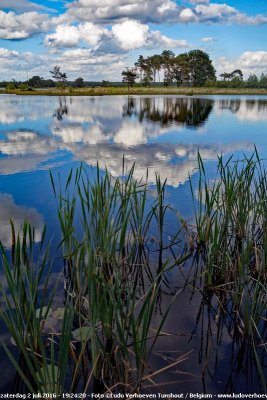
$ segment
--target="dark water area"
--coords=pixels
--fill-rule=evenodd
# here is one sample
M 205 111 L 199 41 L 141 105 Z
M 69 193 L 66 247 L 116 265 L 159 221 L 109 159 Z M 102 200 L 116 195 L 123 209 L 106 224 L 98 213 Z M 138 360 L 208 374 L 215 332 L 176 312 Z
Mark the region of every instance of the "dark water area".
M 25 219 L 29 220 L 35 228 L 37 242 L 41 240 L 42 229 L 47 225 L 47 238 L 53 237 L 50 250 L 55 253 L 60 240 L 60 232 L 58 224 L 56 205 L 49 174 L 49 169 L 55 177 L 60 174 L 62 181 L 68 176 L 70 169 L 78 167 L 81 161 L 90 167 L 89 174 L 94 174 L 98 162 L 102 169 L 107 168 L 115 178 L 122 175 L 122 158 L 128 167 L 135 163 L 134 178 L 139 179 L 145 177 L 147 169 L 151 198 L 155 195 L 156 174 L 160 174 L 162 180 L 167 179 L 166 190 L 166 202 L 174 206 L 189 223 L 193 223 L 193 207 L 189 176 L 193 186 L 193 191 L 197 189 L 198 176 L 197 159 L 199 151 L 205 165 L 207 176 L 212 180 L 216 177 L 217 157 L 222 154 L 226 158 L 232 155 L 235 160 L 252 154 L 256 145 L 261 158 L 265 160 L 267 148 L 267 96 L 205 96 L 197 97 L 161 96 L 141 97 L 137 96 L 97 97 L 62 97 L 1 95 L 0 100 L 0 240 L 8 250 L 11 246 L 10 217 L 17 231 Z M 184 361 L 154 378 L 158 386 L 152 385 L 143 389 L 155 393 L 159 390 L 169 393 L 263 393 L 263 388 L 257 373 L 253 347 L 244 341 L 233 339 L 233 327 L 229 318 L 224 316 L 218 303 L 207 293 L 194 289 L 192 285 L 184 286 L 189 273 L 190 261 L 183 267 L 172 270 L 167 277 L 171 287 L 161 296 L 154 322 L 160 321 L 161 313 L 172 299 L 173 290 L 180 290 L 163 329 L 169 336 L 160 338 L 151 360 L 152 370 L 158 370 L 174 362 L 178 357 L 188 353 Z M 11 366 L 1 348 L 0 367 L 3 372 L 0 384 L 0 394 L 10 390 L 14 376 Z M 264 347 L 257 352 L 266 378 L 266 351 Z M 170 217 L 165 232 L 172 233 L 177 227 Z M 55 262 L 55 274 L 61 267 L 60 262 Z M 8 334 L 3 331 L 2 338 L 9 342 Z

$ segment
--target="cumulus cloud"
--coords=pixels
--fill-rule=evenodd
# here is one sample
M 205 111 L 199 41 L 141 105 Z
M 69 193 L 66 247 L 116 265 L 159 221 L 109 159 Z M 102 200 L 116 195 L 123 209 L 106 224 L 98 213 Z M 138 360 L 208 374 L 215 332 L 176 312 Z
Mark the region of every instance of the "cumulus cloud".
M 128 50 L 144 46 L 149 29 L 148 25 L 142 24 L 136 21 L 126 21 L 120 24 L 116 24 L 112 27 L 112 31 L 115 37 L 121 45 L 122 49 Z
M 45 44 L 48 46 L 55 46 L 70 47 L 77 46 L 81 40 L 92 46 L 96 46 L 100 41 L 104 34 L 108 34 L 108 30 L 100 26 L 94 24 L 90 22 L 86 22 L 77 26 L 64 25 L 60 25 L 56 27 L 56 32 L 52 34 L 47 35 L 45 39 Z
M 150 30 L 149 25 L 133 20 L 126 20 L 126 21 L 114 24 L 110 30 L 98 25 L 94 25 L 92 22 L 83 23 L 77 26 L 63 25 L 58 26 L 55 33 L 47 35 L 45 39 L 45 44 L 50 47 L 75 47 L 82 43 L 92 47 L 99 52 L 110 52 L 117 53 L 124 52 L 143 47 L 149 47 L 153 48 L 164 47 L 187 47 L 188 43 L 184 40 L 174 39 L 161 34 L 160 31 L 154 31 Z
M 129 25 L 129 31 L 137 32 L 138 36 L 141 44 L 143 36 L 147 33 L 145 24 L 152 23 L 212 23 L 262 24 L 267 23 L 267 16 L 261 15 L 249 16 L 235 8 L 226 4 L 211 3 L 207 0 L 191 0 L 191 6 L 185 7 L 172 0 L 105 0 L 101 2 L 94 0 L 79 0 L 71 2 L 67 5 L 67 11 L 57 16 L 52 17 L 47 14 L 38 13 L 34 10 L 46 9 L 37 3 L 26 0 L 0 0 L 0 6 L 16 9 L 17 11 L 28 10 L 32 11 L 17 14 L 12 11 L 0 11 L 0 39 L 25 39 L 34 34 L 47 31 L 46 44 L 58 46 L 75 46 L 81 40 L 93 45 L 97 44 L 105 31 L 107 25 L 113 25 L 115 35 L 121 27 L 115 27 L 119 23 L 135 22 L 144 24 L 141 30 Z M 74 25 L 78 22 L 83 22 L 79 25 Z M 54 28 L 55 32 L 50 31 Z
M 12 11 L 8 12 L 0 11 L 0 39 L 23 39 L 27 38 L 33 34 L 43 31 L 43 27 L 44 21 L 48 19 L 48 15 L 39 13 L 34 11 L 32 12 L 27 12 L 20 14 L 16 14 Z
M 209 3 L 209 4 L 197 4 L 194 10 L 196 14 L 197 20 L 198 22 L 219 23 L 231 23 L 246 24 L 255 25 L 267 23 L 267 17 L 262 15 L 257 15 L 252 17 L 240 12 L 235 8 L 226 4 Z
M 145 23 L 150 22 L 164 22 L 173 20 L 174 15 L 179 13 L 183 8 L 182 6 L 178 6 L 175 1 L 169 0 L 116 0 L 112 1 L 106 0 L 100 2 L 93 0 L 79 0 L 74 3 L 69 3 L 68 7 L 69 7 L 68 13 L 69 17 L 83 21 L 86 20 L 96 21 L 99 23 L 111 23 L 117 20 L 123 20 L 126 18 L 134 19 Z
M 9 59 L 14 57 L 14 58 L 18 57 L 19 53 L 16 51 L 11 50 L 4 48 L 0 48 L 0 58 L 7 58 Z
M 118 24 L 113 25 L 112 32 L 115 38 L 119 43 L 123 50 L 130 50 L 142 47 L 162 47 L 166 46 L 171 47 L 187 47 L 188 43 L 184 40 L 179 40 L 173 39 L 161 34 L 159 31 L 150 31 L 148 25 L 137 22 L 138 21 L 129 20 Z
M 215 65 L 218 76 L 219 75 L 224 72 L 230 72 L 236 69 L 241 69 L 246 79 L 250 74 L 259 75 L 267 70 L 267 51 L 256 51 L 254 52 L 248 51 L 241 54 L 238 58 L 230 59 L 225 57 L 221 57 L 215 60 Z
M 39 10 L 41 9 L 50 10 L 50 9 L 34 2 L 33 2 L 26 0 L 0 0 L 0 8 L 3 9 L 7 9 L 26 10 Z
M 128 18 L 145 23 L 186 23 L 195 22 L 200 23 L 204 22 L 250 24 L 262 24 L 267 22 L 267 17 L 263 15 L 249 16 L 241 12 L 237 9 L 226 4 L 210 3 L 210 0 L 193 0 L 189 1 L 192 5 L 187 7 L 179 5 L 173 0 L 113 0 L 105 0 L 100 3 L 95 0 L 79 0 L 68 4 L 68 10 L 66 14 L 70 19 L 82 21 L 93 21 L 96 23 L 102 23 L 107 24 L 116 21 L 123 21 Z
M 197 21 L 197 17 L 193 10 L 189 8 L 186 8 L 182 10 L 179 16 L 179 21 L 183 23 L 195 22 Z

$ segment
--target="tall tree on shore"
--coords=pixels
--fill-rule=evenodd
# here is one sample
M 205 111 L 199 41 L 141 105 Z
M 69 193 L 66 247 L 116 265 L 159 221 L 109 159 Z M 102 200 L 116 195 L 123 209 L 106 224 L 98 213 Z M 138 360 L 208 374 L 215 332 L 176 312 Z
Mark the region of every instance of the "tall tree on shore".
M 208 81 L 215 81 L 216 79 L 215 70 L 210 59 L 208 54 L 200 50 L 194 50 L 187 52 L 188 56 L 190 69 L 190 79 L 192 86 L 202 86 Z
M 156 76 L 158 72 L 158 78 L 160 82 L 159 73 L 160 72 L 162 65 L 162 59 L 161 55 L 157 54 L 155 54 L 148 58 L 148 64 L 149 64 L 153 74 L 153 79 L 155 84 L 156 80 Z
M 127 84 L 128 88 L 133 86 L 138 76 L 137 72 L 135 68 L 131 68 L 131 69 L 127 67 L 126 70 L 122 71 L 122 77 L 123 77 L 122 81 Z
M 143 79 L 143 75 L 146 68 L 146 64 L 147 60 L 142 56 L 144 55 L 139 55 L 137 62 L 136 61 L 135 66 L 139 72 L 140 80 L 141 83 Z
M 242 81 L 243 79 L 243 74 L 241 70 L 239 69 L 237 69 L 229 73 L 225 72 L 219 75 L 219 76 L 223 78 L 224 82 L 226 80 L 229 80 L 238 79 Z
M 175 54 L 170 50 L 164 50 L 161 55 L 162 61 L 162 65 L 164 72 L 164 85 L 168 86 L 172 81 L 172 67 L 175 56 Z
M 54 66 L 53 70 L 50 71 L 52 78 L 56 80 L 60 86 L 64 86 L 65 85 L 67 81 L 67 77 L 66 73 L 61 72 L 60 70 L 60 66 Z
M 190 84 L 190 69 L 189 58 L 187 53 L 183 53 L 175 57 L 172 68 L 172 76 L 174 81 L 176 82 L 177 86 L 186 85 Z

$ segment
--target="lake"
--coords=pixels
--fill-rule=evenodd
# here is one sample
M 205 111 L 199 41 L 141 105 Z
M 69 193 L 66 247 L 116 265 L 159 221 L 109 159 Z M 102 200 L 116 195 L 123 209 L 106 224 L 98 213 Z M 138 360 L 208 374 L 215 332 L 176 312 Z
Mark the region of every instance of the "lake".
M 122 175 L 122 158 L 127 167 L 135 163 L 134 178 L 139 179 L 145 177 L 148 169 L 148 179 L 152 197 L 156 182 L 156 174 L 160 174 L 162 180 L 166 179 L 166 201 L 177 208 L 184 217 L 192 222 L 193 207 L 191 196 L 189 176 L 195 190 L 198 178 L 197 158 L 200 153 L 208 175 L 213 180 L 216 174 L 217 158 L 221 154 L 226 158 L 232 155 L 235 160 L 252 154 L 255 145 L 261 157 L 265 158 L 267 147 L 267 96 L 191 96 L 185 97 L 173 96 L 61 97 L 0 95 L 0 240 L 6 248 L 10 248 L 12 241 L 10 226 L 11 217 L 17 230 L 26 218 L 35 226 L 37 241 L 41 239 L 42 228 L 47 225 L 47 237 L 53 237 L 52 251 L 56 251 L 60 238 L 56 206 L 49 174 L 49 169 L 55 177 L 59 172 L 63 181 L 72 168 L 78 167 L 81 161 L 95 169 L 98 163 L 102 169 L 107 168 L 115 178 Z M 231 334 L 224 326 L 220 331 L 216 322 L 216 312 L 212 314 L 200 293 L 193 294 L 188 288 L 177 299 L 168 319 L 165 329 L 174 335 L 159 341 L 153 360 L 154 367 L 160 368 L 173 360 L 174 355 L 193 350 L 188 359 L 179 365 L 179 371 L 165 373 L 161 379 L 165 392 L 220 393 L 253 393 L 262 390 L 257 378 L 254 365 L 248 352 L 232 343 Z M 7 361 L 3 356 L 0 364 L 3 373 L 0 385 L 0 391 L 9 389 L 13 378 L 6 365 Z M 171 275 L 176 287 L 183 287 L 182 276 L 177 273 Z M 266 356 L 260 361 L 266 368 Z M 160 319 L 160 312 L 154 319 Z M 174 383 L 166 385 L 169 381 Z

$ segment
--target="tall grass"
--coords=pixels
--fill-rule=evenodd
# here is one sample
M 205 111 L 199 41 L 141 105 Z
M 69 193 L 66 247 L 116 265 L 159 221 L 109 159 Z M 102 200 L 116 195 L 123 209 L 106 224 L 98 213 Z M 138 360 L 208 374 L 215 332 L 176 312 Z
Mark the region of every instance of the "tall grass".
M 266 172 L 263 164 L 256 150 L 251 157 L 236 160 L 232 157 L 225 161 L 221 156 L 218 160 L 217 176 L 215 180 L 209 181 L 202 161 L 199 156 L 199 168 L 200 174 L 195 205 L 195 236 L 198 265 L 201 264 L 200 268 L 194 270 L 194 283 L 201 276 L 201 290 L 205 293 L 209 293 L 209 304 L 214 306 L 214 299 L 223 320 L 234 341 L 241 343 L 246 342 L 253 346 L 255 359 L 262 384 L 266 391 L 266 384 L 257 351 L 265 348 L 267 338 L 266 321 L 266 307 L 267 295 L 266 291 L 267 271 L 266 267 L 267 245 L 266 237 L 267 197 L 267 187 Z M 192 197 L 196 196 L 191 183 Z
M 169 307 L 162 311 L 160 321 L 156 326 L 153 317 L 163 294 L 168 290 L 168 271 L 183 263 L 192 255 L 193 264 L 186 282 L 201 290 L 203 298 L 196 324 L 203 320 L 205 304 L 209 309 L 209 315 L 213 315 L 218 328 L 217 344 L 221 344 L 224 327 L 237 347 L 250 349 L 262 384 L 265 390 L 264 372 L 261 366 L 262 353 L 266 352 L 267 332 L 266 298 L 267 204 L 267 179 L 263 164 L 256 151 L 252 157 L 236 161 L 219 157 L 216 180 L 209 181 L 202 161 L 199 156 L 199 182 L 196 194 L 191 183 L 195 209 L 194 221 L 195 225 L 193 231 L 165 201 L 166 183 L 156 176 L 156 196 L 150 196 L 146 177 L 138 182 L 134 177 L 134 164 L 128 171 L 123 162 L 122 178 L 115 178 L 107 171 L 101 171 L 98 165 L 92 177 L 84 166 L 70 172 L 64 184 L 51 174 L 51 180 L 56 201 L 61 234 L 59 246 L 63 262 L 62 272 L 54 285 L 52 263 L 48 248 L 44 246 L 45 232 L 39 245 L 35 244 L 34 229 L 26 221 L 20 233 L 16 233 L 11 222 L 12 246 L 11 253 L 0 246 L 1 264 L 4 277 L 0 285 L 2 300 L 0 315 L 17 348 L 12 350 L 2 339 L 2 344 L 25 386 L 25 390 L 32 392 L 52 392 L 60 395 L 64 391 L 73 393 L 77 391 L 101 393 L 140 393 L 145 382 L 161 371 L 149 373 L 149 361 L 157 340 L 163 333 L 163 327 L 170 308 L 178 293 L 172 294 Z M 176 225 L 175 235 L 169 240 L 166 224 L 170 212 Z M 190 250 L 177 250 L 185 235 Z M 212 336 L 211 322 L 207 324 L 207 343 Z M 52 318 L 61 322 L 47 330 Z M 54 310 L 60 297 L 61 307 Z M 186 274 L 186 267 L 181 273 Z
M 163 248 L 164 228 L 166 212 L 171 210 L 164 203 L 165 184 L 157 177 L 157 196 L 153 204 L 149 205 L 147 182 L 133 180 L 134 166 L 120 179 L 114 179 L 106 170 L 103 176 L 98 166 L 95 179 L 89 179 L 83 167 L 73 177 L 70 173 L 63 192 L 55 193 L 59 199 L 58 212 L 62 233 L 62 245 L 66 268 L 66 291 L 75 299 L 76 321 L 77 326 L 87 332 L 90 345 L 89 357 L 93 366 L 93 374 L 94 382 L 98 390 L 107 390 L 112 387 L 124 392 L 138 392 L 142 385 L 149 358 L 169 310 L 164 313 L 161 324 L 152 330 L 152 319 L 160 292 L 164 284 L 165 273 L 176 264 L 185 260 L 184 255 L 171 264 L 169 258 L 164 259 Z M 79 233 L 75 226 L 76 214 L 81 209 L 79 217 L 82 229 Z M 157 239 L 151 236 L 151 225 L 156 226 Z M 154 245 L 153 257 L 151 258 L 150 244 L 153 239 Z M 52 179 L 54 188 L 57 186 Z
M 11 336 L 13 342 L 16 346 L 20 356 L 19 360 L 2 339 L 2 345 L 28 391 L 34 392 L 61 393 L 66 373 L 66 355 L 68 354 L 71 316 L 71 309 L 66 308 L 64 314 L 61 334 L 53 332 L 47 336 L 44 332 L 44 325 L 50 313 L 57 286 L 51 288 L 49 284 L 52 272 L 47 249 L 41 256 L 44 236 L 38 249 L 36 247 L 34 229 L 25 221 L 21 233 L 16 234 L 12 222 L 12 251 L 10 256 L 0 243 L 1 263 L 3 275 L 0 286 L 2 301 L 0 312 L 0 316 Z M 58 365 L 65 366 L 59 370 Z
M 114 179 L 106 170 L 103 174 L 97 166 L 95 177 L 90 178 L 86 169 L 82 166 L 75 171 L 71 171 L 64 185 L 59 184 L 51 174 L 51 180 L 58 207 L 58 217 L 62 235 L 59 247 L 62 253 L 63 269 L 54 285 L 52 263 L 49 254 L 49 248 L 44 248 L 45 231 L 39 247 L 35 242 L 34 231 L 29 223 L 25 222 L 21 233 L 17 234 L 11 224 L 13 241 L 11 255 L 1 245 L 0 250 L 4 279 L 0 289 L 4 304 L 0 310 L 0 316 L 17 347 L 13 352 L 3 340 L 2 344 L 25 386 L 25 391 L 55 393 L 82 391 L 87 392 L 93 389 L 95 393 L 110 392 L 126 392 L 139 393 L 145 380 L 149 379 L 148 362 L 158 337 L 162 335 L 162 327 L 168 314 L 169 308 L 164 311 L 160 323 L 155 327 L 153 320 L 162 288 L 166 286 L 165 275 L 169 270 L 186 259 L 187 255 L 177 255 L 174 263 L 166 254 L 165 240 L 165 214 L 172 211 L 164 201 L 165 184 L 157 176 L 157 195 L 155 200 L 149 200 L 147 182 L 136 181 L 133 177 L 134 165 L 128 172 L 123 165 L 122 179 Z M 51 318 L 60 319 L 61 323 L 54 327 Z M 55 311 L 55 304 L 59 302 L 59 296 L 62 300 L 61 307 Z M 151 234 L 152 230 L 156 232 L 156 237 Z

